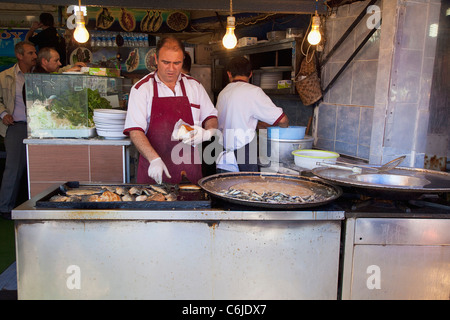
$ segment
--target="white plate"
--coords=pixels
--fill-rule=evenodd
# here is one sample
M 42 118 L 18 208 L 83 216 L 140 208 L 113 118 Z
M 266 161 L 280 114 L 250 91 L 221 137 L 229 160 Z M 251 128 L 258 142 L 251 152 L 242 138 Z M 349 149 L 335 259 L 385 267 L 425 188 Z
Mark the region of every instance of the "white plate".
M 118 139 L 122 139 L 127 137 L 120 131 L 121 132 L 111 131 L 98 130 L 97 128 L 97 134 L 105 138 Z
M 124 125 L 107 125 L 109 124 L 104 125 L 100 124 L 97 124 L 95 125 L 96 129 L 108 131 L 118 131 L 122 132 L 124 129 Z
M 288 66 L 268 66 L 266 67 L 262 67 L 260 68 L 261 70 L 274 72 L 291 71 L 292 69 L 292 67 Z
M 119 115 L 126 115 L 127 111 L 123 110 L 115 109 L 94 109 L 94 113 L 105 115 L 112 115 L 110 114 Z
M 105 124 L 114 124 L 116 125 L 121 124 L 125 124 L 125 119 L 117 119 L 111 118 L 113 119 L 101 117 L 95 116 L 93 116 L 93 119 L 96 124 L 98 123 Z
M 94 112 L 94 116 L 106 119 L 125 119 L 127 111 L 115 109 L 95 109 Z

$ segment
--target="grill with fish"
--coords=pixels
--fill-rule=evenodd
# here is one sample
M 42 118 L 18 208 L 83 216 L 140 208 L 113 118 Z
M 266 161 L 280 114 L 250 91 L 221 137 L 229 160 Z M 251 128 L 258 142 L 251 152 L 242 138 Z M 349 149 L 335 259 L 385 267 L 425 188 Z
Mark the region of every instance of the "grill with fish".
M 36 207 L 45 208 L 70 209 L 135 209 L 140 210 L 151 209 L 160 210 L 207 208 L 211 208 L 211 200 L 208 194 L 195 185 L 189 184 L 178 185 L 172 184 L 148 185 L 124 184 L 105 185 L 103 184 L 81 184 L 75 180 L 61 185 L 50 188 L 48 193 L 44 196 L 36 201 Z

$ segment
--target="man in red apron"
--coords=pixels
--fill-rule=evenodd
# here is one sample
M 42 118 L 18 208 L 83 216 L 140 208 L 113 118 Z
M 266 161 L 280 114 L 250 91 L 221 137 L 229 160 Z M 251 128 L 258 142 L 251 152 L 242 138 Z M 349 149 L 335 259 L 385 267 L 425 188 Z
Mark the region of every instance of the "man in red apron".
M 203 141 L 210 139 L 217 128 L 217 112 L 206 91 L 200 83 L 192 77 L 181 74 L 184 56 L 184 45 L 174 37 L 167 37 L 160 40 L 157 45 L 155 59 L 157 63 L 158 69 L 143 78 L 131 88 L 124 133 L 129 135 L 140 154 L 137 179 L 137 183 L 157 183 L 166 182 L 175 184 L 181 182 L 181 172 L 184 171 L 191 182 L 196 183 L 202 177 L 200 146 Z M 184 142 L 174 141 L 171 137 L 175 125 L 180 119 L 196 129 L 191 139 L 185 139 Z

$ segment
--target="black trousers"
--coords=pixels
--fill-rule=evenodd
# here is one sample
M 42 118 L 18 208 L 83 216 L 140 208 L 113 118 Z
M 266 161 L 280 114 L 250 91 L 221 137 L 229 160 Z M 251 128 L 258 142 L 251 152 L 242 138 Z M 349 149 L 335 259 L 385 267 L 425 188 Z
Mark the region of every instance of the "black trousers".
M 256 134 L 252 141 L 242 147 L 233 151 L 237 161 L 240 172 L 259 172 L 259 167 L 257 163 L 258 155 L 257 135 Z

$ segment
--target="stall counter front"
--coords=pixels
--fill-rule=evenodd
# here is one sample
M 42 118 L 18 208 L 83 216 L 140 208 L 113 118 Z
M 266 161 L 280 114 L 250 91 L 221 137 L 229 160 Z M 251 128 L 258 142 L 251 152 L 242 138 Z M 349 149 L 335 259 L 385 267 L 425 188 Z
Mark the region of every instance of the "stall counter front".
M 13 210 L 12 214 L 15 221 L 18 292 L 18 299 L 337 299 L 341 224 L 344 217 L 344 211 L 315 210 L 283 211 L 249 210 L 244 207 L 240 210 L 227 210 L 219 208 L 209 208 L 186 210 L 131 210 L 127 209 L 105 210 L 44 209 L 36 207 L 36 199 L 41 199 L 48 191 L 40 194 Z
M 68 181 L 93 182 L 116 183 L 126 183 L 130 182 L 130 157 L 129 150 L 132 144 L 130 139 L 104 139 L 100 138 L 82 139 L 53 138 L 41 139 L 34 139 L 30 138 L 23 141 L 26 145 L 28 174 L 29 198 L 33 197 L 53 184 Z

